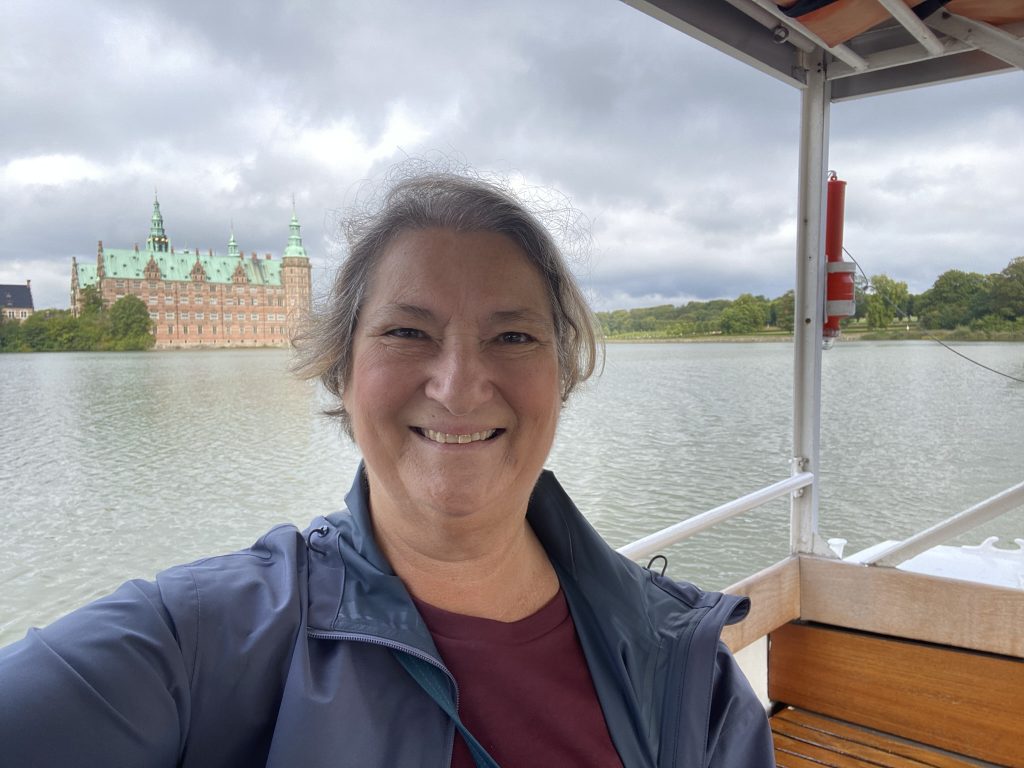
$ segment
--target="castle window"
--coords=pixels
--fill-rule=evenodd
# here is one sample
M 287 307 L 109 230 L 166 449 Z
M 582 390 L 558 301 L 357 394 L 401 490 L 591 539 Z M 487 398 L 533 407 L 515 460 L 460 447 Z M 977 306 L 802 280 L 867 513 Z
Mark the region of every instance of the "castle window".
M 226 313 L 228 312 L 224 313 L 224 320 L 229 321 L 233 319 L 233 317 L 232 313 Z
M 196 312 L 198 313 L 195 313 L 195 318 L 196 320 L 200 320 L 204 319 L 204 313 L 200 312 Z
M 165 319 L 167 320 L 171 320 L 175 319 L 175 314 L 172 312 L 167 312 L 169 313 L 165 313 Z
M 250 315 L 250 319 L 254 321 L 258 321 L 259 317 L 258 313 L 253 313 Z
M 216 305 L 218 302 L 216 297 L 215 296 L 211 296 L 209 302 L 212 305 Z
M 159 318 L 159 313 L 157 312 L 149 312 L 149 317 L 154 320 L 158 320 Z
M 253 306 L 257 306 L 259 302 L 258 303 L 258 298 L 254 296 L 251 301 L 251 302 Z
M 217 320 L 218 318 L 218 313 L 214 312 L 210 312 L 210 319 L 213 320 Z
M 203 327 L 204 326 L 201 325 L 197 326 L 199 336 L 203 334 Z
M 124 288 L 124 280 L 116 280 L 115 283 L 116 288 Z
M 164 300 L 165 304 L 173 304 L 174 302 L 174 297 L 171 295 L 165 295 L 165 296 Z
M 157 285 L 155 281 L 149 281 L 148 286 L 151 290 L 155 289 Z
M 194 303 L 197 304 L 203 304 L 203 297 L 201 296 L 196 296 L 194 299 Z
M 149 305 L 153 305 L 157 304 L 157 297 L 155 296 L 149 296 L 148 301 Z
M 174 331 L 174 326 L 172 325 L 168 325 L 167 327 L 167 331 L 168 335 L 173 335 Z
M 180 313 L 180 319 L 184 320 L 188 320 L 189 318 L 189 313 L 187 312 L 184 312 Z
M 226 306 L 233 306 L 235 302 L 233 298 L 226 298 L 224 302 Z

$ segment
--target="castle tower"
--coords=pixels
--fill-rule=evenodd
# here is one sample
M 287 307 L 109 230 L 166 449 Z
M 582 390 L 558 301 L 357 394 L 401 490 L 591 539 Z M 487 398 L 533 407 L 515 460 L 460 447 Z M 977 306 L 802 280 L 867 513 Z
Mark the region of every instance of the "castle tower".
M 287 324 L 289 335 L 293 335 L 308 314 L 311 308 L 311 269 L 309 259 L 302 243 L 299 221 L 295 213 L 294 201 L 288 243 L 283 254 L 281 274 L 287 312 Z
M 164 224 L 157 197 L 154 193 L 153 213 L 151 219 L 151 228 L 149 236 L 147 239 L 147 250 L 150 252 L 167 252 L 169 249 L 169 242 L 164 229 Z

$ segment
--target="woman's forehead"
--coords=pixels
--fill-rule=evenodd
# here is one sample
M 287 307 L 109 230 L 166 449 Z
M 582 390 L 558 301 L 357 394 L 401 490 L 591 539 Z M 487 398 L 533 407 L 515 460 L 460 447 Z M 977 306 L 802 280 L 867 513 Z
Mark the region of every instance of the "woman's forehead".
M 513 240 L 502 234 L 488 231 L 460 232 L 444 229 L 425 229 L 400 233 L 382 252 L 369 279 L 366 308 L 390 306 L 410 314 L 420 311 L 433 311 L 447 304 L 471 305 L 493 313 L 551 316 L 549 291 L 541 272 Z

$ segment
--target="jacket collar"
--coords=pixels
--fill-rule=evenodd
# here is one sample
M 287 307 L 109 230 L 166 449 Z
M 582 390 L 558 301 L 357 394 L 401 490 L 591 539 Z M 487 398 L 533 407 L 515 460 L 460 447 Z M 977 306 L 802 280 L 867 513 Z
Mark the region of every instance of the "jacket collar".
M 309 625 L 314 629 L 342 632 L 379 632 L 385 637 L 405 637 L 409 632 L 419 646 L 433 651 L 433 643 L 401 580 L 396 576 L 374 540 L 365 468 L 361 462 L 346 500 L 346 509 L 325 518 L 317 518 L 304 534 L 309 546 Z M 644 581 L 668 582 L 629 562 L 612 550 L 577 509 L 551 471 L 544 470 L 539 477 L 529 503 L 527 518 L 555 567 L 577 621 L 584 600 L 596 616 L 616 616 L 616 623 L 649 631 L 650 640 L 657 645 L 655 620 L 650 613 L 677 608 L 705 610 L 720 604 L 721 594 L 704 592 L 691 585 L 673 583 L 658 606 L 651 605 Z M 729 601 L 726 622 L 738 621 L 746 612 L 746 603 Z

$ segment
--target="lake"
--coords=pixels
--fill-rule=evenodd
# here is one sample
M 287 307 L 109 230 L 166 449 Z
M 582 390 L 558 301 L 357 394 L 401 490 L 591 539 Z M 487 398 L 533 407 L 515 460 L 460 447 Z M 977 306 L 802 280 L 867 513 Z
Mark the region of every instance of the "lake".
M 292 522 L 303 528 L 314 516 L 340 508 L 359 459 L 357 449 L 318 413 L 327 402 L 318 387 L 289 377 L 290 352 L 282 350 L 213 350 L 130 354 L 89 353 L 0 355 L 0 526 L 0 646 L 130 578 L 149 578 L 165 566 L 246 546 L 275 523 Z M 791 345 L 783 343 L 610 344 L 604 374 L 568 405 L 548 465 L 610 544 L 619 545 L 788 476 L 791 447 Z M 849 342 L 824 352 L 821 517 L 822 535 L 849 538 L 848 554 L 883 539 L 905 537 L 1024 479 L 1024 386 L 971 365 L 932 342 Z M 786 555 L 788 544 L 788 501 L 778 500 L 669 550 L 669 575 L 718 589 Z M 1024 379 L 1024 344 L 958 344 L 956 349 L 994 368 Z M 1024 511 L 1017 510 L 958 541 L 977 544 L 987 535 L 1024 539 Z

